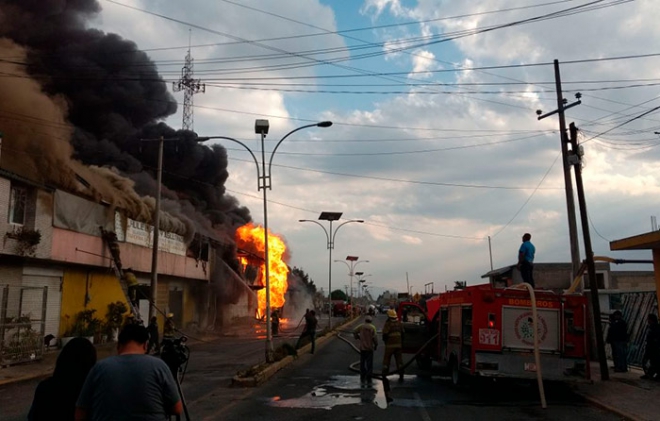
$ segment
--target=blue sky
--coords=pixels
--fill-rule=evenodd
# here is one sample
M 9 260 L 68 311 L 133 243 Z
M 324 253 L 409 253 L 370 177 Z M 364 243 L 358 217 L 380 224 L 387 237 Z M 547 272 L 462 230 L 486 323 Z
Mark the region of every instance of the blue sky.
M 459 279 L 476 284 L 489 269 L 488 236 L 492 238 L 494 266 L 513 264 L 522 233 L 531 232 L 541 262 L 569 261 L 566 210 L 556 116 L 537 122 L 535 110 L 550 111 L 556 107 L 552 66 L 511 67 L 560 59 L 566 99 L 572 102 L 575 90 L 581 90 L 583 104 L 567 112 L 567 120 L 581 127 L 586 156 L 584 173 L 595 254 L 611 255 L 608 241 L 649 231 L 650 216 L 660 214 L 660 149 L 655 131 L 660 130 L 658 113 L 634 118 L 658 105 L 660 59 L 656 56 L 585 62 L 580 60 L 653 54 L 658 52 L 660 8 L 651 0 L 642 0 L 615 5 L 605 0 L 598 9 L 467 36 L 440 43 L 427 43 L 444 35 L 474 31 L 586 5 L 588 1 L 497 0 L 471 1 L 422 0 L 306 1 L 240 1 L 240 6 L 228 1 L 191 0 L 187 3 L 121 0 L 126 4 L 178 19 L 180 24 L 102 0 L 103 11 L 93 25 L 135 41 L 143 50 L 187 45 L 189 24 L 199 26 L 191 33 L 197 76 L 207 83 L 206 93 L 195 97 L 195 129 L 201 135 L 236 136 L 258 151 L 259 143 L 253 132 L 254 118 L 269 118 L 271 125 L 268 148 L 285 133 L 310 121 L 333 120 L 332 128 L 301 131 L 285 141 L 275 155 L 269 221 L 272 230 L 286 238 L 292 254 L 290 264 L 304 268 L 321 288 L 328 283 L 328 256 L 321 228 L 296 222 L 300 219 L 315 219 L 320 211 L 343 211 L 346 218 L 363 218 L 366 223 L 343 226 L 337 237 L 335 256 L 357 255 L 370 261 L 362 267 L 375 289 L 405 290 L 406 272 L 414 289 L 422 292 L 425 283 L 434 282 L 437 291 Z M 256 223 L 263 222 L 262 205 L 249 155 L 227 144 L 230 160 L 229 192 L 250 208 Z M 180 71 L 185 49 L 150 51 L 167 80 L 174 80 Z M 383 47 L 354 50 L 360 43 L 333 32 L 368 27 L 372 29 L 345 33 Z M 343 287 L 347 280 L 344 264 L 334 264 L 333 286 Z M 288 92 L 292 90 L 358 91 L 362 93 Z M 615 255 L 650 259 L 650 252 Z M 166 121 L 179 128 L 180 112 Z M 355 60 L 357 54 L 379 53 L 368 59 Z M 351 60 L 328 64 L 330 60 L 350 56 Z M 375 72 L 402 72 L 384 78 Z M 340 74 L 364 77 L 327 78 Z M 332 33 L 304 37 L 325 30 Z M 167 68 L 161 60 L 174 60 Z

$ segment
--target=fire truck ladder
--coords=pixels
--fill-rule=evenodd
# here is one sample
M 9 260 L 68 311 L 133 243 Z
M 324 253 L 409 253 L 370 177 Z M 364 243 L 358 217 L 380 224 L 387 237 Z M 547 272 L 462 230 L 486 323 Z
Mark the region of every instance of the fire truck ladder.
M 106 246 L 107 246 L 112 258 L 112 267 L 119 282 L 129 307 L 129 309 L 136 321 L 140 321 L 140 315 L 138 310 L 134 304 L 129 293 L 129 289 L 123 269 L 120 257 L 119 245 L 116 233 L 106 230 L 102 227 L 100 227 L 102 237 Z

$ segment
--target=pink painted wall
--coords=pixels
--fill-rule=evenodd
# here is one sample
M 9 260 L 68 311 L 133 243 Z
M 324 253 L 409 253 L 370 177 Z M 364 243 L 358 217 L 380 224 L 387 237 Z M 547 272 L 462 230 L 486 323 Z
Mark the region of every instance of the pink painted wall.
M 58 261 L 81 264 L 110 267 L 110 260 L 101 256 L 111 257 L 100 237 L 93 236 L 53 227 L 52 246 L 52 259 Z M 194 259 L 165 252 L 159 252 L 158 261 L 159 274 L 192 279 L 210 280 L 210 265 L 206 264 L 206 274 L 201 261 L 197 263 Z M 130 268 L 140 272 L 151 272 L 151 266 L 152 250 L 148 248 L 128 243 L 120 243 L 120 252 L 123 268 Z

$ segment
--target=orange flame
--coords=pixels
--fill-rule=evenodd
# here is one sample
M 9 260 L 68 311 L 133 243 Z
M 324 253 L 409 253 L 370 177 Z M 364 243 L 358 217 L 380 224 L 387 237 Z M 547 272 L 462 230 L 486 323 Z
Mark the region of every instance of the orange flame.
M 289 269 L 283 259 L 286 249 L 285 241 L 280 237 L 274 234 L 269 230 L 268 238 L 269 252 L 270 298 L 271 308 L 282 307 L 285 302 L 285 296 L 288 286 L 287 280 Z M 264 256 L 265 244 L 264 228 L 249 223 L 237 229 L 236 234 L 237 247 L 253 252 L 258 255 Z M 265 288 L 258 291 L 258 306 L 259 314 L 265 314 L 266 308 L 266 290 Z M 261 263 L 261 273 L 264 284 L 266 287 L 265 262 Z

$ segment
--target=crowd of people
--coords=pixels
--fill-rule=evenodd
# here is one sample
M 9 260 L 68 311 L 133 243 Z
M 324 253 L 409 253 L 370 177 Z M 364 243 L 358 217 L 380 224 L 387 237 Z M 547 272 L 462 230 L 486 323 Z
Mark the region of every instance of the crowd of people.
M 86 338 L 74 338 L 66 344 L 58 356 L 53 376 L 41 382 L 37 387 L 28 417 L 29 421 L 50 420 L 61 420 L 92 421 L 133 419 L 150 420 L 165 420 L 171 415 L 180 415 L 184 409 L 175 378 L 171 370 L 164 361 L 147 353 L 150 342 L 150 336 L 147 328 L 136 323 L 129 323 L 124 326 L 118 337 L 117 355 L 98 361 L 95 347 Z
M 620 373 L 628 371 L 628 364 L 627 359 L 629 338 L 628 327 L 621 311 L 617 310 L 610 317 L 610 324 L 606 338 L 606 342 L 610 344 L 613 362 L 613 370 Z M 641 378 L 660 381 L 660 326 L 658 322 L 658 317 L 654 314 L 647 315 L 647 324 L 644 353 L 642 363 L 645 373 Z

